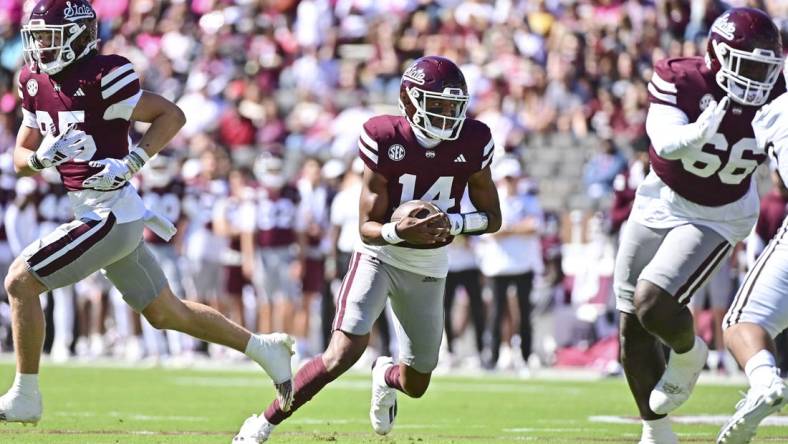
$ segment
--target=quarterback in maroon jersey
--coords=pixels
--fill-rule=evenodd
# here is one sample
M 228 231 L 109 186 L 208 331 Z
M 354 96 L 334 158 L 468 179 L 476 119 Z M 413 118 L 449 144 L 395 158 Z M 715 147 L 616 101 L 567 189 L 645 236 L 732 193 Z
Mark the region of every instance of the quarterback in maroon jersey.
M 469 97 L 463 74 L 453 62 L 443 57 L 429 56 L 416 60 L 405 72 L 401 81 L 400 104 L 402 116 L 375 116 L 363 125 L 359 142 L 359 153 L 365 165 L 361 198 L 359 228 L 362 241 L 357 247 L 339 294 L 332 338 L 326 351 L 308 362 L 296 375 L 294 403 L 290 411 L 284 410 L 276 400 L 260 416 L 254 415 L 244 423 L 234 442 L 265 442 L 275 427 L 324 387 L 351 367 L 366 349 L 371 328 L 389 300 L 399 322 L 400 363 L 396 363 L 389 357 L 378 357 L 373 368 L 373 383 L 370 419 L 375 433 L 386 434 L 391 430 L 396 414 L 396 392 L 400 391 L 411 397 L 421 397 L 426 391 L 437 360 L 443 329 L 443 295 L 448 262 L 445 246 L 453 235 L 496 232 L 502 222 L 497 192 L 488 168 L 495 150 L 490 131 L 483 123 L 465 116 Z M 443 211 L 423 219 L 405 217 L 397 222 L 388 222 L 399 204 L 415 199 L 432 202 Z M 462 214 L 459 206 L 466 186 L 477 212 Z
M 17 374 L 12 387 L 0 399 L 0 422 L 39 422 L 43 411 L 37 376 L 44 335 L 44 321 L 38 294 L 75 283 L 101 269 L 120 291 L 127 302 L 156 328 L 179 330 L 207 341 L 219 343 L 243 352 L 263 366 L 278 386 L 281 401 L 289 405 L 291 339 L 285 335 L 254 335 L 223 317 L 207 306 L 180 300 L 174 296 L 161 269 L 143 240 L 143 230 L 146 226 L 167 239 L 174 234 L 174 226 L 161 216 L 147 209 L 129 180 L 143 167 L 149 158 L 160 151 L 186 122 L 182 111 L 166 99 L 140 89 L 139 79 L 131 63 L 121 56 L 97 54 L 97 17 L 89 2 L 82 0 L 40 0 L 34 7 L 21 32 L 26 63 L 19 76 L 19 90 L 24 118 L 14 151 L 14 163 L 18 176 L 31 176 L 49 168 L 57 168 L 71 200 L 76 220 L 60 225 L 51 233 L 32 243 L 14 260 L 5 279 L 5 286 L 12 308 L 13 338 L 17 360 Z M 151 123 L 150 127 L 136 146 L 129 146 L 129 128 L 131 120 Z
M 615 289 L 618 310 L 622 312 L 620 328 L 623 366 L 643 422 L 642 444 L 672 444 L 678 442 L 665 416 L 687 400 L 706 361 L 708 350 L 704 342 L 694 334 L 692 315 L 686 306 L 693 294 L 702 287 L 735 245 L 749 234 L 758 216 L 758 194 L 750 175 L 767 157 L 764 147 L 756 143 L 751 122 L 762 106 L 785 91 L 781 36 L 771 18 L 759 9 L 733 8 L 717 18 L 710 29 L 706 57 L 677 58 L 658 61 L 648 87 L 650 102 L 646 126 L 651 143 L 650 154 L 651 171 L 638 187 L 630 219 L 623 231 L 616 260 Z M 671 354 L 667 367 L 659 349 L 661 342 L 670 346 Z

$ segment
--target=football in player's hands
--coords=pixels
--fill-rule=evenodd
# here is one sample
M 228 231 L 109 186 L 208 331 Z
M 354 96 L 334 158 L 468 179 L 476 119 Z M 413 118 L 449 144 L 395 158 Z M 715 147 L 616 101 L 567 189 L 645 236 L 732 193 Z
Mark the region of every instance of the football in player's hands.
M 449 235 L 450 224 L 447 216 L 440 208 L 430 202 L 418 200 L 402 203 L 392 214 L 391 221 L 397 223 L 397 234 L 406 241 L 397 245 L 403 247 L 427 249 L 440 247 L 450 243 L 453 237 Z
M 413 217 L 419 219 L 424 219 L 434 214 L 443 212 L 437 206 L 430 202 L 419 200 L 412 200 L 401 204 L 394 211 L 391 218 L 391 222 L 398 222 L 406 217 Z

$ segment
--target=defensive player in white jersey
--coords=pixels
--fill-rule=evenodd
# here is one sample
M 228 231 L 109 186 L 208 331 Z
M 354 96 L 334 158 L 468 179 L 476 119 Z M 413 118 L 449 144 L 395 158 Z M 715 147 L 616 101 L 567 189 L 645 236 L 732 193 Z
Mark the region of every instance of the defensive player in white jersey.
M 765 417 L 782 409 L 788 402 L 788 391 L 775 361 L 775 348 L 774 337 L 788 327 L 788 225 L 788 218 L 748 273 L 723 321 L 724 335 L 726 345 L 746 373 L 750 387 L 746 395 L 737 405 L 735 413 L 722 428 L 717 439 L 718 444 L 741 444 L 750 442 L 758 425 Z M 788 92 L 784 94 L 759 111 L 752 123 L 756 141 L 771 156 L 784 183 L 788 180 Z
M 140 89 L 140 82 L 131 62 L 118 55 L 98 55 L 97 16 L 86 0 L 41 0 L 34 6 L 28 23 L 21 28 L 26 63 L 20 74 L 19 90 L 24 118 L 14 151 L 14 166 L 19 176 L 32 176 L 48 168 L 57 168 L 78 219 L 59 226 L 51 233 L 32 243 L 13 261 L 4 283 L 12 308 L 13 338 L 17 360 L 17 374 L 11 389 L 0 398 L 0 421 L 36 423 L 42 417 L 42 401 L 38 386 L 39 363 L 44 337 L 44 321 L 39 294 L 73 284 L 101 269 L 123 295 L 125 301 L 157 328 L 178 330 L 204 340 L 228 346 L 245 353 L 264 368 L 274 380 L 285 409 L 291 401 L 290 366 L 292 339 L 283 334 L 254 335 L 203 304 L 184 302 L 175 297 L 161 269 L 143 240 L 143 229 L 147 226 L 167 240 L 175 233 L 174 225 L 147 209 L 129 181 L 153 155 L 159 152 L 186 122 L 182 111 L 168 100 Z M 152 124 L 136 146 L 130 146 L 129 129 L 131 120 Z
M 648 87 L 650 104 L 646 127 L 652 146 L 650 150 L 651 172 L 638 187 L 630 219 L 622 233 L 614 277 L 617 308 L 621 313 L 621 354 L 624 370 L 643 423 L 641 444 L 676 444 L 678 440 L 666 416 L 687 400 L 706 361 L 708 350 L 704 342 L 695 335 L 692 316 L 687 307 L 691 297 L 707 280 L 736 243 L 748 235 L 757 219 L 759 210 L 758 194 L 750 175 L 767 157 L 763 148 L 755 143 L 751 122 L 759 108 L 785 91 L 785 82 L 781 72 L 783 60 L 780 33 L 770 17 L 762 11 L 750 8 L 733 8 L 717 18 L 710 29 L 706 57 L 675 58 L 657 61 Z M 670 347 L 670 359 L 666 367 L 661 344 Z

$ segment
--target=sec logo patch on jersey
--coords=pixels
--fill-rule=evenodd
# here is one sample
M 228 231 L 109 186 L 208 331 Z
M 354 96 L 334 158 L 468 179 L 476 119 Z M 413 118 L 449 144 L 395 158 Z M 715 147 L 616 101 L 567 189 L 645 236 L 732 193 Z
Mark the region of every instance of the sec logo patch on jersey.
M 708 93 L 702 96 L 699 102 L 699 107 L 700 111 L 704 111 L 709 105 L 712 101 L 714 99 L 712 94 Z
M 395 144 L 390 146 L 388 150 L 388 155 L 391 160 L 396 161 L 401 161 L 405 156 L 405 147 L 399 144 Z
M 31 79 L 27 81 L 26 86 L 27 91 L 30 96 L 33 97 L 37 95 L 39 87 L 37 82 L 35 79 Z

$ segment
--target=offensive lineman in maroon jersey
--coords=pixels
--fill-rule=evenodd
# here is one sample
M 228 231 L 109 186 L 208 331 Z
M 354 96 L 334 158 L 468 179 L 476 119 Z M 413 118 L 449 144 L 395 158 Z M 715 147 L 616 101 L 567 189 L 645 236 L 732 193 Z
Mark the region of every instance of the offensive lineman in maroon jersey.
M 181 301 L 174 296 L 160 267 L 143 241 L 143 229 L 146 225 L 162 237 L 171 238 L 175 230 L 171 223 L 146 208 L 136 191 L 128 182 L 144 165 L 149 158 L 161 150 L 185 123 L 184 115 L 175 105 L 159 96 L 141 90 L 138 77 L 130 63 L 122 56 L 97 54 L 97 17 L 90 4 L 83 0 L 41 0 L 35 5 L 28 22 L 21 30 L 26 63 L 19 77 L 24 120 L 17 137 L 13 163 L 19 176 L 29 176 L 56 166 L 70 197 L 77 220 L 60 226 L 52 233 L 32 243 L 15 259 L 4 281 L 12 309 L 13 338 L 17 360 L 16 378 L 10 390 L 0 398 L 0 421 L 34 423 L 40 420 L 43 411 L 37 376 L 44 335 L 44 319 L 38 296 L 44 292 L 72 284 L 101 269 L 121 292 L 128 303 L 158 328 L 174 329 L 245 352 L 265 369 L 277 384 L 279 396 L 287 407 L 291 398 L 290 373 L 291 338 L 278 334 L 268 336 L 254 335 L 204 305 Z M 152 123 L 137 146 L 130 147 L 128 133 L 131 120 Z
M 665 416 L 688 399 L 708 354 L 707 346 L 694 333 L 692 316 L 686 306 L 690 299 L 728 255 L 734 245 L 748 235 L 758 217 L 758 194 L 750 175 L 766 158 L 765 149 L 756 144 L 751 123 L 760 107 L 786 90 L 781 70 L 783 61 L 780 34 L 768 15 L 758 9 L 734 8 L 719 16 L 710 29 L 706 59 L 699 57 L 668 59 L 657 62 L 652 79 L 648 86 L 651 104 L 647 115 L 647 132 L 651 141 L 650 159 L 652 171 L 638 187 L 630 220 L 623 231 L 616 260 L 615 289 L 618 310 L 622 312 L 620 328 L 623 366 L 643 422 L 641 444 L 673 444 L 679 442 Z M 671 356 L 666 368 L 659 341 L 670 346 Z
M 491 178 L 489 165 L 492 159 L 494 144 L 488 127 L 477 120 L 465 118 L 469 96 L 463 74 L 453 62 L 442 57 L 428 56 L 417 60 L 404 72 L 400 92 L 401 116 L 376 116 L 364 123 L 359 143 L 360 155 L 365 164 L 361 197 L 359 226 L 362 242 L 358 245 L 340 292 L 331 341 L 326 351 L 305 364 L 295 377 L 295 393 L 292 411 L 286 412 L 275 400 L 261 416 L 254 415 L 245 422 L 234 442 L 265 442 L 275 427 L 325 386 L 350 368 L 366 349 L 371 328 L 389 298 L 399 323 L 400 363 L 395 364 L 390 357 L 378 357 L 373 368 L 373 387 L 370 419 L 377 434 L 386 434 L 391 430 L 396 413 L 396 390 L 418 399 L 425 393 L 437 361 L 443 330 L 443 295 L 448 262 L 445 246 L 453 235 L 495 232 L 500 228 L 501 214 L 496 187 Z M 397 205 L 414 199 L 430 201 L 444 211 L 423 219 L 406 217 L 396 223 L 388 222 Z M 467 185 L 476 213 L 460 214 L 460 202 Z

